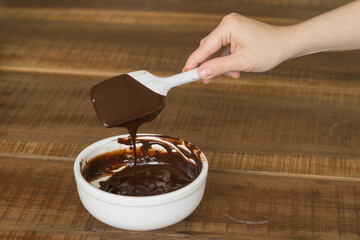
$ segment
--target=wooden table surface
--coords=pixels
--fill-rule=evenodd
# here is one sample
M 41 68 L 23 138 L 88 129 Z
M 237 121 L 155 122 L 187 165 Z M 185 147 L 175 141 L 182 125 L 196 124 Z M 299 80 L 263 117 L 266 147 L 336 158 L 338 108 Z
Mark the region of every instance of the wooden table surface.
M 269 72 L 258 74 L 243 73 L 239 80 L 217 77 L 207 86 L 199 82 L 171 89 L 164 111 L 152 122 L 142 126 L 139 132 L 160 133 L 188 140 L 203 149 L 209 160 L 210 166 L 205 195 L 200 205 L 192 215 L 175 225 L 159 230 L 144 232 L 125 231 L 108 226 L 93 218 L 82 205 L 77 194 L 73 173 L 73 162 L 78 153 L 89 144 L 106 137 L 126 133 L 124 129 L 107 129 L 102 126 L 93 109 L 89 97 L 89 90 L 95 84 L 111 76 L 135 70 L 145 69 L 155 74 L 166 76 L 181 71 L 188 55 L 198 46 L 198 42 L 214 28 L 225 14 L 235 12 L 269 23 L 280 25 L 297 23 L 348 2 L 344 0 L 261 0 L 257 1 L 241 0 L 210 1 L 132 0 L 78 0 L 47 1 L 37 0 L 0 0 L 0 239 L 271 239 L 360 239 L 360 51 L 315 54 L 286 62 Z

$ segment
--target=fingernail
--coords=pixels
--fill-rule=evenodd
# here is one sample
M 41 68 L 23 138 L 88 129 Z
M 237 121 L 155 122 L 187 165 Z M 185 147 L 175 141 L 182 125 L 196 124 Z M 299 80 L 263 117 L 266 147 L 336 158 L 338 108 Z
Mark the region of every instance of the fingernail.
M 205 84 L 209 84 L 211 82 L 211 78 L 205 78 L 207 79 L 203 79 L 203 83 Z
M 189 68 L 185 67 L 182 69 L 182 72 L 185 72 L 189 70 Z
M 240 77 L 238 72 L 232 72 L 231 75 L 232 78 L 237 79 Z
M 202 79 L 208 79 L 212 77 L 211 74 L 211 73 L 210 69 L 206 68 L 202 70 L 199 72 L 199 77 Z

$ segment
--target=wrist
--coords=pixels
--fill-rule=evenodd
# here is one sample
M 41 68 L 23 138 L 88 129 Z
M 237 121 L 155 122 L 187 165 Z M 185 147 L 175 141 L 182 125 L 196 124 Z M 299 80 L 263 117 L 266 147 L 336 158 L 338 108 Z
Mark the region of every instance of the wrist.
M 284 37 L 285 55 L 286 60 L 295 58 L 315 53 L 327 51 L 331 51 L 333 47 L 326 43 L 328 38 L 324 32 L 318 24 L 314 24 L 313 20 L 309 20 L 304 22 L 284 27 L 283 33 L 287 36 Z
M 291 59 L 308 54 L 310 48 L 306 42 L 304 40 L 305 36 L 303 36 L 303 35 L 300 24 L 295 24 L 297 25 L 292 25 L 280 27 L 279 36 L 280 34 L 280 42 L 282 49 L 282 56 L 284 61 Z

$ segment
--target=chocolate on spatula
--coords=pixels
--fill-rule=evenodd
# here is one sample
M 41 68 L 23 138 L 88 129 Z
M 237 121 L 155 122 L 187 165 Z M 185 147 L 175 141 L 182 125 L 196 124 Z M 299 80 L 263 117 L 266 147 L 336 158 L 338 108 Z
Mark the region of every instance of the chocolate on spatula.
M 127 127 L 128 124 L 134 121 L 139 121 L 143 122 L 152 120 L 164 107 L 166 97 L 154 92 L 137 81 L 127 74 L 113 77 L 96 85 L 91 89 L 90 96 L 97 114 L 103 125 L 110 128 L 113 127 Z
M 146 71 L 141 70 L 117 76 L 114 77 L 99 83 L 92 88 L 90 95 L 96 111 L 103 124 L 107 127 L 115 127 L 124 126 L 128 123 L 134 121 L 143 121 L 141 122 L 152 120 L 163 108 L 165 104 L 165 98 L 169 90 L 174 87 L 177 86 L 194 81 L 199 80 L 197 72 L 198 69 L 194 69 L 189 71 L 175 75 L 166 78 L 158 77 Z

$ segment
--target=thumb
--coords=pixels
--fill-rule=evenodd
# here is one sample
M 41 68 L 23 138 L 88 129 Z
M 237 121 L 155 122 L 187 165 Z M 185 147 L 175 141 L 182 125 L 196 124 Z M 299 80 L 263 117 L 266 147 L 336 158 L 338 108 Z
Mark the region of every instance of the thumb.
M 244 60 L 239 53 L 238 51 L 236 54 L 231 54 L 229 55 L 216 58 L 210 60 L 205 62 L 199 67 L 198 74 L 201 79 L 206 79 L 210 78 L 224 74 L 228 72 L 236 71 L 240 71 L 244 70 Z

